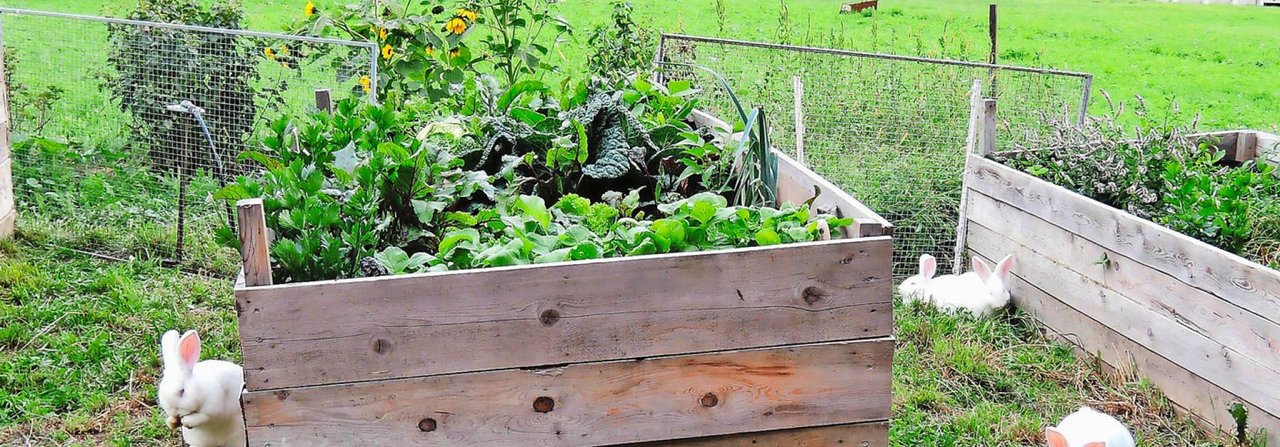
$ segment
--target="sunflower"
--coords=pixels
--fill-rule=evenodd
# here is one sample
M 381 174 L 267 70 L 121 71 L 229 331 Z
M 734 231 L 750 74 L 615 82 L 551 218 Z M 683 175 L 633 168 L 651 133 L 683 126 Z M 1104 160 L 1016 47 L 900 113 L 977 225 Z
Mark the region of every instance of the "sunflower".
M 270 47 L 266 47 L 265 49 L 264 47 L 263 53 L 268 59 L 275 60 L 276 56 L 276 53 L 274 49 Z
M 427 46 L 426 46 L 424 50 L 425 54 L 429 56 L 433 56 L 435 54 L 435 50 L 433 46 L 429 45 Z
M 384 28 L 380 28 L 378 33 L 380 41 L 381 40 L 386 40 L 388 36 L 388 30 Z
M 450 51 L 450 57 L 456 57 L 460 56 L 461 52 L 461 48 L 455 48 Z
M 466 19 L 471 22 L 475 22 L 478 16 L 477 12 L 475 11 L 464 8 L 460 8 L 462 9 L 458 9 L 456 14 L 458 18 L 462 18 Z
M 467 31 L 468 25 L 464 19 L 460 17 L 454 17 L 447 22 L 444 28 L 444 30 L 455 35 L 461 35 Z
M 318 9 L 313 2 L 309 0 L 304 8 L 304 12 L 305 16 L 309 18 L 313 16 L 317 13 Z
M 384 59 L 389 60 L 395 55 L 394 50 L 392 46 L 388 44 L 382 48 L 381 53 Z
M 363 89 L 367 93 L 371 93 L 371 81 L 369 76 L 363 76 L 358 80 Z

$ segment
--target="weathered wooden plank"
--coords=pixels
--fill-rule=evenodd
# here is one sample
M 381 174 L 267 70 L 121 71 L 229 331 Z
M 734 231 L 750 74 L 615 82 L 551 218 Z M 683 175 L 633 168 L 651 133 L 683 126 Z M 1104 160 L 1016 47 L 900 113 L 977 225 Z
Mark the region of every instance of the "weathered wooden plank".
M 1280 136 L 1263 132 L 1257 132 L 1257 145 L 1260 158 L 1275 164 L 1280 165 Z
M 1164 316 L 1151 311 L 1120 294 L 1084 277 L 1034 250 L 1019 245 L 1013 252 L 1017 261 L 1014 270 L 1018 277 L 1059 299 L 1078 311 L 1186 369 L 1274 415 L 1280 415 L 1280 395 L 1274 392 L 1280 388 L 1280 375 L 1255 361 L 1226 349 L 1220 344 Z M 976 222 L 971 222 L 970 231 L 971 247 L 998 247 L 1002 243 L 991 240 L 1004 238 Z M 988 256 L 997 256 L 993 254 L 981 253 Z
M 892 234 L 892 224 L 853 197 L 818 174 L 779 151 L 773 151 L 778 160 L 778 202 L 783 203 L 788 202 L 800 204 L 814 197 L 816 187 L 820 192 L 812 205 L 819 210 L 834 210 L 839 217 L 861 219 L 856 225 L 842 230 L 846 237 L 864 237 Z
M 1280 272 L 1271 269 L 1148 221 L 1118 210 L 990 160 L 971 155 L 965 181 L 968 187 L 1034 215 L 1115 252 L 1167 274 L 1197 288 L 1214 294 L 1232 303 L 1273 321 L 1280 321 Z
M 1048 327 L 1050 331 L 1074 344 L 1090 355 L 1096 355 L 1114 369 L 1121 371 L 1138 371 L 1140 375 L 1149 379 L 1178 407 L 1195 415 L 1197 422 L 1211 429 L 1232 430 L 1235 424 L 1228 410 L 1230 403 L 1239 402 L 1249 408 L 1251 427 L 1268 429 L 1268 445 L 1280 445 L 1280 420 L 1264 412 L 1260 409 L 1099 323 L 1018 277 L 1016 271 L 1011 277 L 1011 293 L 1017 307 Z M 990 262 L 997 258 L 995 254 L 984 254 L 975 248 L 974 255 Z
M 802 427 L 888 420 L 891 410 L 892 338 L 626 361 L 570 365 L 546 370 L 506 370 L 248 393 L 243 397 L 251 446 L 279 445 L 286 440 L 290 445 L 441 446 L 589 446 L 667 440 Z
M 654 442 L 650 443 L 628 444 L 627 447 L 735 447 L 748 446 L 771 447 L 826 447 L 843 445 L 853 447 L 888 447 L 888 422 L 870 422 L 865 423 L 783 430 L 758 433 L 727 435 L 708 438 Z
M 9 211 L 6 215 L 0 216 L 0 239 L 4 239 L 11 238 L 16 232 L 16 211 Z
M 12 159 L 11 129 L 11 124 L 6 122 L 0 124 L 0 160 L 8 160 Z
M 1047 255 L 1062 266 L 1123 295 L 1147 308 L 1221 344 L 1227 349 L 1255 360 L 1274 371 L 1280 371 L 1280 324 L 1238 307 L 1202 290 L 1190 286 L 1166 274 L 1072 234 L 1043 220 L 977 192 L 970 193 L 970 208 L 974 213 L 973 220 L 984 227 L 974 231 L 994 232 L 1004 238 L 985 237 L 981 242 L 993 245 L 981 251 L 999 253 L 1015 249 L 1015 243 Z
M 265 213 L 262 199 L 255 199 L 240 200 L 236 205 L 238 218 L 239 234 L 241 243 L 242 275 L 247 286 L 258 286 L 271 285 L 273 281 L 270 261 L 268 231 L 265 221 Z
M 257 390 L 493 369 L 630 358 L 885 336 L 891 334 L 891 238 L 878 237 L 697 253 L 687 253 L 441 273 L 236 289 L 247 388 Z
M 12 159 L 0 160 L 0 217 L 13 211 L 15 207 L 14 192 L 14 187 L 12 173 Z

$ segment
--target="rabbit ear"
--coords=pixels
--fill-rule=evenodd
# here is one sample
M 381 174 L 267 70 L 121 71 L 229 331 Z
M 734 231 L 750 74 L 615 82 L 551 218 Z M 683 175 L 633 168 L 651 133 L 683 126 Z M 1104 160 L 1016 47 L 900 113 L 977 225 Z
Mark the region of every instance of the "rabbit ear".
M 994 273 L 995 277 L 1003 283 L 1007 283 L 1008 278 L 1014 258 L 1013 259 L 1013 254 L 1009 254 L 996 265 Z
M 936 273 L 937 260 L 929 254 L 922 254 L 919 261 L 919 273 L 921 277 L 926 279 L 934 277 Z
M 1068 447 L 1065 437 L 1053 427 L 1047 427 L 1045 433 L 1046 439 L 1049 447 Z
M 971 256 L 971 264 L 973 272 L 975 272 L 983 282 L 988 281 L 991 276 L 991 271 L 989 266 L 981 259 L 975 256 Z
M 177 365 L 177 350 L 179 339 L 178 331 L 170 330 L 163 334 L 161 341 L 161 358 L 165 367 Z
M 181 366 L 188 370 L 192 369 L 200 359 L 201 343 L 197 331 L 191 330 L 182 336 L 178 346 L 177 356 Z

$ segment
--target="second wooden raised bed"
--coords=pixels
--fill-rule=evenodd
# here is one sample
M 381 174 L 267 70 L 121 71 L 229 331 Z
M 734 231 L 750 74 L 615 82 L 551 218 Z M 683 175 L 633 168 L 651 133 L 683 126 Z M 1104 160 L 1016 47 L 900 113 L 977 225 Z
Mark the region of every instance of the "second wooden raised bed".
M 266 259 L 258 249 L 245 250 L 246 274 L 235 289 L 247 389 L 243 399 L 250 446 L 324 445 L 541 446 L 585 446 L 659 442 L 663 445 L 826 445 L 887 446 L 891 400 L 892 326 L 890 225 L 868 208 L 785 156 L 779 153 L 778 196 L 799 203 L 823 191 L 814 205 L 856 220 L 841 239 L 792 245 L 427 274 L 282 285 L 253 285 Z M 252 217 L 256 204 L 242 203 L 242 212 Z M 260 225 L 241 231 L 266 234 Z
M 1016 304 L 1049 327 L 1120 370 L 1136 369 L 1152 380 L 1172 401 L 1195 414 L 1207 425 L 1234 431 L 1235 423 L 1228 410 L 1234 402 L 1249 408 L 1249 426 L 1268 429 L 1270 446 L 1280 442 L 1280 272 L 1258 264 L 983 157 L 969 155 L 965 180 L 968 216 L 967 241 L 971 254 L 991 261 L 1012 252 L 1016 257 L 1011 289 Z M 1274 136 L 1249 132 L 1219 142 L 1252 154 L 1266 154 L 1269 148 L 1237 145 L 1237 141 L 1277 141 Z

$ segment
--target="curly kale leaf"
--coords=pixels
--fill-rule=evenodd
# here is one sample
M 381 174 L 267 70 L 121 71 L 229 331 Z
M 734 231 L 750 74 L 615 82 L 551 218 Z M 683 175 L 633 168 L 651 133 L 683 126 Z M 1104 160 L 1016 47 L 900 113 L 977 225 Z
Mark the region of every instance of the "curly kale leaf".
M 589 162 L 583 166 L 583 173 L 589 177 L 597 179 L 616 179 L 644 166 L 647 150 L 656 146 L 652 141 L 645 128 L 635 117 L 618 96 L 605 93 L 598 93 L 590 98 L 585 104 L 567 113 L 567 117 L 586 126 L 589 156 Z M 636 140 L 640 144 L 632 145 L 631 140 Z

